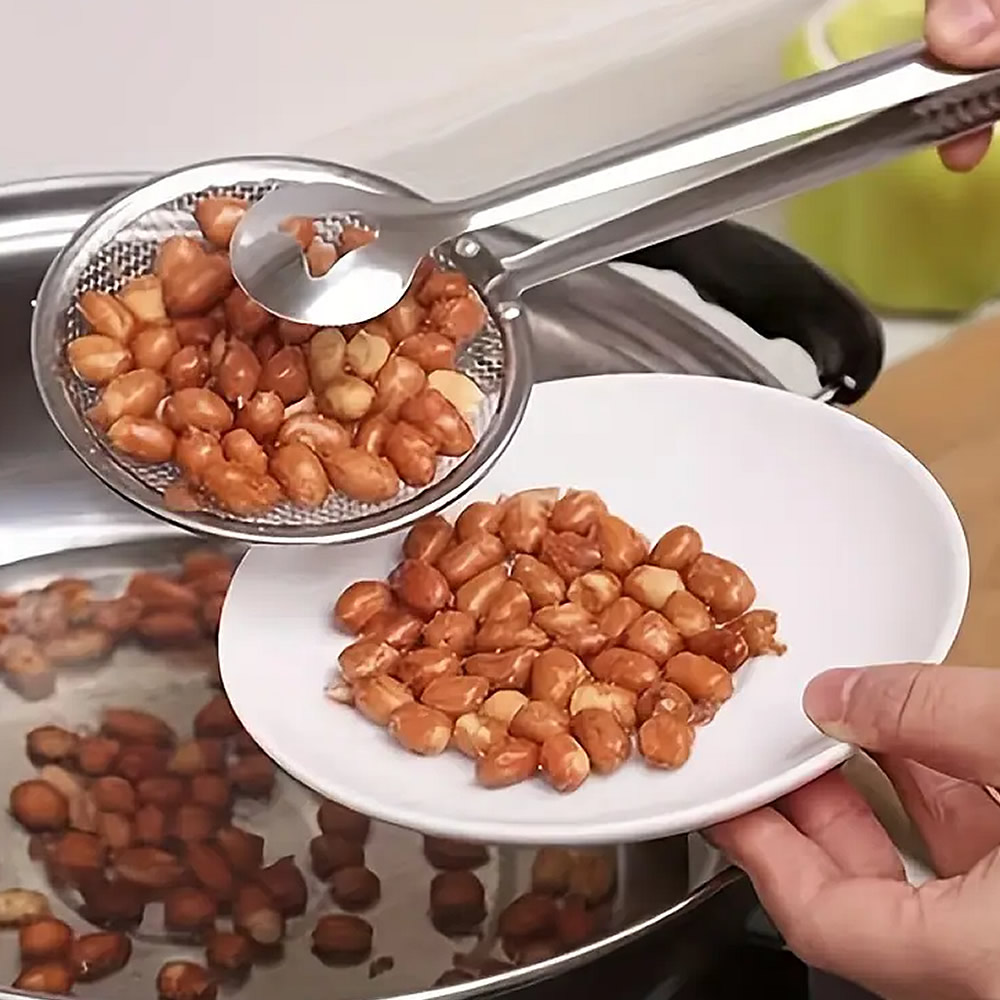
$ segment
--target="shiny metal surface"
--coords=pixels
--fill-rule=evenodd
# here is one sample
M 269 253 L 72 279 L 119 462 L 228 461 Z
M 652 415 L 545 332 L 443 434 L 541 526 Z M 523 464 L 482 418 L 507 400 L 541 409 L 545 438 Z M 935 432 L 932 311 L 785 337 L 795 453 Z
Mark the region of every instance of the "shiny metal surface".
M 94 210 L 138 178 L 116 177 L 44 182 L 0 190 L 0 427 L 0 591 L 36 586 L 60 575 L 89 576 L 114 590 L 133 569 L 171 565 L 191 542 L 188 535 L 148 516 L 101 486 L 76 460 L 50 424 L 30 378 L 27 332 L 33 294 L 53 253 Z M 600 371 L 665 370 L 720 374 L 775 384 L 774 378 L 713 329 L 633 281 L 602 269 L 542 289 L 528 298 L 541 378 L 555 378 Z M 368 980 L 366 966 L 339 979 L 308 954 L 309 918 L 297 923 L 287 964 L 262 969 L 240 993 L 250 998 L 286 991 L 304 997 L 332 990 L 346 997 L 406 995 L 425 989 L 448 964 L 455 947 L 415 929 L 413 906 L 424 907 L 429 870 L 422 860 L 415 834 L 380 828 L 375 843 L 387 889 L 386 914 L 396 966 L 387 974 Z M 181 724 L 204 698 L 211 675 L 212 656 L 192 658 L 128 647 L 120 649 L 106 666 L 65 674 L 55 701 L 27 704 L 0 687 L 5 726 L 0 736 L 5 775 L 11 782 L 28 773 L 23 751 L 24 731 L 45 722 L 87 723 L 100 703 L 154 706 Z M 587 949 L 449 991 L 448 997 L 506 990 L 582 965 L 686 916 L 739 878 L 732 870 L 713 875 L 701 886 L 690 887 L 686 844 L 675 841 L 637 848 L 621 861 L 623 881 L 612 932 Z M 174 942 L 164 943 L 151 923 L 150 938 L 137 942 L 134 963 L 115 979 L 80 988 L 81 993 L 109 998 L 153 995 L 152 977 L 162 960 L 195 953 Z M 299 854 L 310 833 L 312 798 L 292 781 L 282 781 L 282 793 L 271 807 L 245 820 L 275 830 L 275 851 Z M 0 886 L 40 884 L 42 874 L 25 856 L 25 837 L 6 828 L 0 838 Z M 13 936 L 0 940 L 0 978 L 13 979 Z M 523 238 L 497 232 L 490 237 L 497 253 L 525 245 Z M 413 959 L 408 942 L 412 934 L 421 954 Z M 511 890 L 494 883 L 495 900 Z
M 652 206 L 550 241 L 504 263 L 516 275 L 503 278 L 508 299 L 535 285 L 726 218 L 735 213 L 855 171 L 908 150 L 994 122 L 1000 114 L 1000 72 L 971 72 L 948 68 L 934 61 L 921 47 L 908 44 L 786 85 L 758 99 L 744 102 L 696 123 L 681 125 L 468 200 L 434 205 L 358 192 L 353 185 L 321 184 L 280 188 L 257 203 L 238 225 L 232 244 L 233 271 L 244 290 L 266 308 L 286 318 L 319 325 L 363 322 L 390 309 L 403 295 L 422 256 L 446 240 L 704 164 L 721 164 L 728 158 L 833 128 L 833 135 L 817 144 L 807 159 L 779 151 L 738 179 L 738 185 L 708 183 L 693 206 L 690 198 L 670 196 Z M 294 216 L 360 215 L 379 230 L 379 240 L 341 258 L 325 275 L 311 277 L 299 246 L 278 228 L 284 219 Z M 836 128 L 870 116 L 878 118 L 878 128 Z
M 181 514 L 164 510 L 158 480 L 142 481 L 94 434 L 80 413 L 81 404 L 62 358 L 62 345 L 71 323 L 73 293 L 81 274 L 90 273 L 91 249 L 116 236 L 131 218 L 192 185 L 204 187 L 231 175 L 230 166 L 217 164 L 172 175 L 124 196 L 85 225 L 49 271 L 41 289 L 33 323 L 34 367 L 46 406 L 76 453 L 122 496 L 182 527 L 248 541 L 296 541 L 345 540 L 402 526 L 426 511 L 452 502 L 486 472 L 516 428 L 530 388 L 533 345 L 545 344 L 546 334 L 535 337 L 528 330 L 523 309 L 512 320 L 495 313 L 495 331 L 488 343 L 502 345 L 503 371 L 495 391 L 495 411 L 472 454 L 430 488 L 386 509 L 377 508 L 358 519 L 309 525 L 238 521 L 209 514 Z M 636 342 L 615 347 L 615 354 L 628 354 L 648 344 L 666 344 L 655 332 L 662 307 L 657 306 L 653 324 L 647 331 L 640 328 L 650 316 L 634 310 L 635 286 L 630 284 L 632 293 L 620 296 L 621 306 L 601 294 L 590 297 L 607 303 L 600 319 L 617 327 L 627 314 Z M 722 339 L 711 333 L 702 345 L 689 335 L 677 340 L 684 353 L 705 354 L 706 360 L 697 370 L 727 370 L 729 362 L 736 361 L 736 377 L 762 378 L 767 375 L 744 356 L 717 349 Z M 585 371 L 596 369 L 585 360 L 590 354 L 602 359 L 616 335 L 592 321 L 574 349 Z M 238 165 L 246 180 L 262 181 L 277 168 L 271 160 L 241 160 Z M 484 282 L 500 267 L 495 256 L 483 249 L 466 267 Z M 323 175 L 337 169 L 330 165 L 283 161 L 281 169 L 295 176 Z M 379 183 L 368 176 L 345 171 L 345 176 L 363 185 Z M 510 238 L 500 234 L 494 244 L 504 251 L 511 247 Z M 575 289 L 571 300 L 565 292 L 557 298 L 576 301 Z M 152 225 L 162 225 L 154 211 Z M 503 303 L 503 313 L 512 315 Z

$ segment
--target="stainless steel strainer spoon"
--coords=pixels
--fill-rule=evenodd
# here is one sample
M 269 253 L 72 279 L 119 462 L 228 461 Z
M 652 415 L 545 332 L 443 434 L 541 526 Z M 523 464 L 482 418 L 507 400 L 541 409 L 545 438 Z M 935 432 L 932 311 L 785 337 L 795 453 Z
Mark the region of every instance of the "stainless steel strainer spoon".
M 471 199 L 440 204 L 361 193 L 338 184 L 287 185 L 262 198 L 244 217 L 230 246 L 234 274 L 246 292 L 271 312 L 299 322 L 336 325 L 363 322 L 388 310 L 403 296 L 423 255 L 446 240 L 694 167 L 708 164 L 872 116 L 893 108 L 908 108 L 907 117 L 893 118 L 897 130 L 920 125 L 936 106 L 934 94 L 968 102 L 992 97 L 998 78 L 994 72 L 964 72 L 940 65 L 917 44 L 890 50 L 780 88 L 763 98 L 742 103 L 699 122 L 664 131 Z M 379 231 L 379 240 L 343 256 L 324 276 L 311 277 L 298 244 L 278 228 L 290 216 L 320 217 L 328 215 L 360 215 Z M 839 176 L 871 161 L 862 149 L 857 163 L 841 161 Z M 902 152 L 883 134 L 879 160 Z M 732 215 L 735 207 L 720 202 L 716 218 Z M 877 138 L 869 132 L 850 133 L 860 143 Z M 959 117 L 948 123 L 953 131 L 964 131 L 964 121 Z M 991 111 L 984 107 L 972 114 L 992 121 Z M 938 138 L 929 134 L 913 146 Z

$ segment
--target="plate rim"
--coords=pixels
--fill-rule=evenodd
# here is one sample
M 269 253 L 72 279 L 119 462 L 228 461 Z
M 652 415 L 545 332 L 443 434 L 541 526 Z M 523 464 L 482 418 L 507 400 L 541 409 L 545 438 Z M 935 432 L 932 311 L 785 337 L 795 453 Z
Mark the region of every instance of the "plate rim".
M 451 820 L 436 824 L 433 814 L 410 808 L 383 804 L 352 786 L 342 787 L 314 780 L 278 749 L 264 743 L 247 727 L 261 749 L 291 776 L 316 792 L 378 819 L 428 834 L 496 844 L 530 844 L 591 845 L 644 841 L 693 832 L 746 813 L 781 798 L 840 765 L 858 751 L 855 747 L 824 736 L 818 750 L 796 765 L 708 806 L 691 806 L 668 815 L 654 813 L 638 818 L 582 824 L 535 823 L 529 830 L 510 821 Z M 970 557 L 966 533 L 954 504 L 943 487 L 919 459 L 889 435 L 850 412 L 779 388 L 716 376 L 645 372 L 601 374 L 556 380 L 536 385 L 528 405 L 529 412 L 538 397 L 554 396 L 579 383 L 609 383 L 625 379 L 661 382 L 665 385 L 681 380 L 727 385 L 726 392 L 780 394 L 792 406 L 823 406 L 838 419 L 853 420 L 857 432 L 872 436 L 921 478 L 928 497 L 940 512 L 955 558 L 952 600 L 944 615 L 938 636 L 924 663 L 941 663 L 956 639 L 965 614 L 970 588 Z M 227 611 L 233 606 L 227 597 L 219 628 L 219 665 L 221 682 L 241 723 L 245 724 L 238 697 L 233 698 L 226 662 Z M 287 547 L 253 545 L 237 567 L 229 593 L 234 592 L 241 574 L 275 548 L 287 553 Z

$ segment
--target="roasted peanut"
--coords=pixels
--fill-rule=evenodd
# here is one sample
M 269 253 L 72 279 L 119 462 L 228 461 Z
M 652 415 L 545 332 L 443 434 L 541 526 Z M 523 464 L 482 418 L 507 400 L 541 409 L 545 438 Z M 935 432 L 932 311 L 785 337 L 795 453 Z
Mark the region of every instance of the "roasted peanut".
M 187 345 L 179 348 L 166 363 L 164 372 L 171 389 L 175 391 L 185 388 L 196 388 L 203 387 L 210 373 L 209 359 L 205 349 L 195 345 Z
M 230 335 L 244 341 L 251 341 L 270 327 L 275 318 L 250 297 L 237 285 L 228 294 L 223 304 L 223 310 L 225 318 L 225 328 Z
M 174 460 L 182 471 L 192 483 L 198 485 L 203 482 L 206 470 L 210 467 L 224 464 L 225 460 L 220 444 L 215 435 L 195 428 L 189 428 L 177 437 L 175 447 Z
M 208 348 L 220 327 L 216 319 L 211 316 L 178 318 L 172 322 L 182 348 L 188 346 L 196 346 L 204 349 Z
M 116 297 L 143 324 L 162 324 L 166 319 L 161 280 L 155 275 L 144 275 L 130 279 Z
M 347 422 L 359 420 L 371 411 L 375 398 L 375 390 L 365 380 L 353 375 L 340 374 L 333 377 L 318 394 L 318 405 L 321 413 L 331 418 Z
M 226 778 L 219 774 L 203 773 L 196 773 L 190 777 L 189 792 L 192 804 L 204 807 L 210 811 L 214 816 L 227 813 L 231 805 L 232 793 L 230 781 Z
M 305 357 L 300 347 L 285 346 L 275 353 L 262 367 L 258 384 L 260 391 L 276 393 L 286 406 L 304 398 L 309 393 L 309 375 Z
M 437 562 L 437 567 L 453 589 L 457 589 L 485 571 L 503 562 L 506 555 L 504 544 L 497 536 L 483 534 L 459 543 L 441 555 Z
M 281 489 L 277 481 L 270 476 L 256 473 L 244 466 L 231 462 L 224 462 L 207 465 L 202 474 L 205 490 L 225 509 L 235 514 L 245 516 L 262 513 L 275 505 L 281 499 Z
M 170 773 L 182 776 L 191 776 L 210 771 L 217 771 L 223 769 L 225 758 L 225 747 L 220 739 L 195 739 L 180 743 L 174 750 L 167 764 L 167 769 Z
M 208 971 L 196 963 L 185 961 L 172 961 L 163 965 L 156 976 L 156 988 L 160 1000 L 215 1000 L 217 993 L 217 984 Z
M 28 966 L 36 963 L 63 958 L 68 954 L 74 937 L 72 928 L 63 921 L 52 917 L 45 917 L 20 926 L 18 934 L 19 951 L 22 966 Z
M 113 337 L 102 334 L 87 334 L 70 341 L 66 349 L 67 358 L 75 373 L 84 380 L 97 385 L 104 385 L 116 377 L 130 370 L 133 363 L 133 356 L 123 342 Z
M 128 343 L 138 326 L 137 317 L 123 304 L 113 296 L 105 292 L 93 290 L 88 290 L 81 295 L 77 305 L 79 311 L 95 333 L 109 337 L 124 345 Z
M 98 809 L 104 812 L 121 813 L 127 815 L 133 815 L 137 808 L 137 802 L 135 790 L 130 782 L 119 776 L 110 775 L 95 779 L 90 788 L 90 793 Z
M 576 689 L 570 699 L 569 711 L 572 718 L 585 709 L 598 708 L 611 712 L 627 732 L 634 731 L 636 724 L 636 694 L 611 683 L 584 683 Z
M 507 728 L 501 721 L 470 712 L 456 719 L 452 735 L 452 743 L 460 752 L 473 759 L 483 756 L 496 747 L 507 738 Z
M 11 635 L 0 638 L 0 664 L 3 668 L 3 681 L 23 698 L 30 700 L 39 700 L 50 696 L 55 689 L 55 671 L 52 664 L 44 654 L 37 643 L 26 635 Z
M 402 602 L 424 618 L 429 618 L 439 611 L 449 606 L 453 599 L 449 583 L 441 572 L 429 563 L 419 559 L 407 559 L 390 574 L 389 584 L 396 595 Z
M 659 676 L 659 666 L 650 656 L 629 649 L 613 648 L 599 653 L 590 663 L 591 672 L 600 681 L 610 682 L 639 694 L 654 683 Z
M 259 871 L 257 881 L 268 893 L 273 900 L 278 910 L 286 917 L 300 916 L 305 910 L 308 896 L 308 889 L 304 878 L 292 856 L 285 856 Z
M 62 830 L 69 824 L 69 804 L 66 796 L 47 782 L 39 779 L 30 779 L 14 785 L 9 794 L 9 810 L 17 822 L 27 830 L 34 833 L 54 832 Z
M 104 386 L 98 403 L 87 412 L 94 425 L 106 430 L 123 416 L 151 418 L 166 393 L 166 383 L 161 373 L 146 369 L 136 369 L 115 377 Z
M 307 360 L 311 384 L 314 391 L 318 394 L 335 379 L 343 374 L 347 346 L 343 335 L 337 328 L 324 328 L 316 332 L 309 340 L 307 350 Z
M 400 661 L 400 653 L 390 645 L 375 639 L 363 639 L 345 647 L 338 657 L 338 662 L 342 673 L 346 680 L 352 683 L 364 678 L 392 672 Z
M 509 731 L 511 736 L 530 740 L 541 745 L 551 736 L 569 731 L 569 716 L 566 710 L 544 701 L 527 701 L 509 721 Z
M 567 591 L 567 597 L 569 601 L 579 605 L 591 614 L 598 615 L 615 602 L 622 594 L 622 585 L 615 575 L 605 570 L 593 570 L 579 577 L 571 583 Z
M 81 738 L 77 753 L 77 761 L 81 771 L 90 776 L 98 776 L 109 773 L 121 749 L 120 743 L 116 740 L 100 736 Z
M 385 456 L 393 465 L 404 482 L 412 486 L 425 486 L 432 482 L 436 473 L 438 452 L 437 447 L 431 437 L 406 421 L 400 421 L 391 427 L 385 443 Z
M 381 581 L 360 581 L 349 586 L 338 599 L 334 608 L 334 621 L 349 632 L 356 634 L 377 614 L 393 607 L 392 593 L 388 584 Z
M 662 610 L 663 614 L 686 640 L 713 627 L 714 622 L 708 609 L 697 597 L 685 590 L 678 590 L 669 597 Z
M 190 934 L 201 934 L 213 928 L 217 917 L 218 907 L 214 898 L 201 888 L 182 886 L 169 890 L 164 897 L 164 925 L 168 930 Z
M 623 586 L 624 594 L 632 598 L 645 607 L 657 611 L 661 611 L 671 596 L 677 592 L 682 592 L 684 587 L 679 574 L 673 570 L 647 565 L 640 565 L 631 571 L 624 580 Z
M 259 442 L 265 443 L 275 436 L 285 421 L 284 404 L 280 396 L 276 392 L 257 391 L 238 412 L 235 426 L 247 429 Z
M 137 782 L 136 790 L 139 802 L 143 804 L 151 804 L 165 810 L 172 810 L 181 804 L 185 797 L 185 788 L 183 780 L 176 776 L 154 775 L 140 778 Z
M 541 490 L 533 490 L 519 493 L 503 501 L 498 532 L 508 552 L 529 554 L 537 552 L 547 530 L 548 518 L 555 501 L 555 491 Z
M 262 372 L 262 366 L 255 353 L 247 343 L 237 339 L 231 339 L 226 343 L 222 357 L 214 371 L 216 388 L 221 397 L 234 405 L 241 406 L 251 399 L 256 391 Z M 205 427 L 210 430 L 216 428 Z
M 580 851 L 575 857 L 570 878 L 569 891 L 572 896 L 577 897 L 593 908 L 606 901 L 612 895 L 616 882 L 616 869 L 613 855 L 602 849 Z
M 181 265 L 187 264 L 204 256 L 206 252 L 205 247 L 196 239 L 191 237 L 176 235 L 168 238 L 161 244 L 157 252 L 154 264 L 154 274 L 162 279 L 166 278 Z
M 515 629 L 525 627 L 530 624 L 532 617 L 532 604 L 524 588 L 514 580 L 506 580 L 490 603 L 484 623 L 505 625 Z
M 194 210 L 194 217 L 204 235 L 213 245 L 223 250 L 228 249 L 235 229 L 245 214 L 249 206 L 245 199 L 223 196 L 210 196 L 199 199 Z
M 172 317 L 187 317 L 206 312 L 223 300 L 233 286 L 234 281 L 227 256 L 218 254 L 206 254 L 188 262 L 180 263 L 162 276 L 164 300 L 168 315 Z
M 450 339 L 461 345 L 475 337 L 483 326 L 486 318 L 484 307 L 474 295 L 467 295 L 461 297 L 437 300 L 431 307 L 428 317 L 428 325 Z
M 277 339 L 280 343 L 292 345 L 301 345 L 311 342 L 315 334 L 329 330 L 339 333 L 335 328 L 327 328 L 321 329 L 313 325 L 299 323 L 284 319 L 279 319 L 276 328 Z
M 646 761 L 654 766 L 669 769 L 676 768 L 686 762 L 690 755 L 694 736 L 694 729 L 688 724 L 667 713 L 660 713 L 652 716 L 640 727 L 638 735 L 639 749 Z
M 329 833 L 315 837 L 310 843 L 310 855 L 312 868 L 317 877 L 325 879 L 341 868 L 361 866 L 364 862 L 364 850 L 362 844 L 340 835 Z
M 202 886 L 220 903 L 227 903 L 234 898 L 235 888 L 234 870 L 244 875 L 249 874 L 260 866 L 264 841 L 260 838 L 234 827 L 225 827 L 218 831 L 215 846 L 202 842 L 188 843 L 186 850 L 186 859 L 196 882 Z
M 268 469 L 268 456 L 248 430 L 241 428 L 237 428 L 226 433 L 223 437 L 221 443 L 224 455 L 227 460 L 244 466 L 258 474 L 266 473 Z
M 454 369 L 456 347 L 453 341 L 436 332 L 425 332 L 411 335 L 400 342 L 397 351 L 399 355 L 414 361 L 427 373 L 440 369 Z
M 163 846 L 166 836 L 167 819 L 166 814 L 160 807 L 152 804 L 147 804 L 140 807 L 135 814 L 133 831 L 135 842 L 141 845 L 159 847 Z
M 572 583 L 576 578 L 597 568 L 601 561 L 601 554 L 597 544 L 584 537 L 571 532 L 554 533 L 550 531 L 545 534 L 541 541 L 540 560 L 558 573 L 567 584 Z
M 468 871 L 445 871 L 437 874 L 431 882 L 429 908 L 431 921 L 437 929 L 446 934 L 468 934 L 474 932 L 486 917 L 485 892 L 484 887 L 476 875 Z
M 461 611 L 448 610 L 438 612 L 424 628 L 422 633 L 424 641 L 429 647 L 450 651 L 460 656 L 464 656 L 473 650 L 476 625 L 475 619 L 469 614 Z
M 608 644 L 608 639 L 600 631 L 593 617 L 579 605 L 570 603 L 540 608 L 534 615 L 534 623 L 556 642 L 572 653 L 584 657 L 596 654 Z
M 707 657 L 689 652 L 681 652 L 667 661 L 664 671 L 664 677 L 680 686 L 694 701 L 707 701 L 719 703 L 726 701 L 733 694 L 733 684 L 731 675 L 724 667 Z
M 591 769 L 591 762 L 587 753 L 577 740 L 567 732 L 561 731 L 552 734 L 542 742 L 539 759 L 541 772 L 552 787 L 559 792 L 568 792 L 577 789 L 589 776 Z
M 129 456 L 145 462 L 156 463 L 169 461 L 173 454 L 176 442 L 176 436 L 168 427 L 156 419 L 125 415 L 121 417 L 112 424 L 108 430 L 108 438 L 113 447 Z
M 394 427 L 393 423 L 383 414 L 369 414 L 358 423 L 354 436 L 353 446 L 374 455 L 382 455 L 386 453 L 387 442 Z
M 436 648 L 420 648 L 405 654 L 402 660 L 394 670 L 395 675 L 419 697 L 431 681 L 447 677 L 457 677 L 461 671 L 459 657 L 450 651 Z
M 179 885 L 185 876 L 184 866 L 173 854 L 157 848 L 143 846 L 130 848 L 117 852 L 112 860 L 112 867 L 119 876 L 140 887 L 155 890 L 167 889 Z
M 391 419 L 397 418 L 404 403 L 422 391 L 426 383 L 426 376 L 422 368 L 415 362 L 407 358 L 394 353 L 384 365 L 376 378 L 376 394 L 373 409 L 386 414 Z
M 296 443 L 303 444 L 318 455 L 329 454 L 339 449 L 350 447 L 351 441 L 349 433 L 337 422 L 317 414 L 298 414 L 285 421 L 281 426 L 277 436 L 277 445 Z
M 756 589 L 747 574 L 733 562 L 702 551 L 684 570 L 684 581 L 691 592 L 705 603 L 719 622 L 726 622 L 742 614 L 749 609 L 756 597 Z
M 99 926 L 113 928 L 134 926 L 141 922 L 145 908 L 146 892 L 140 887 L 121 879 L 110 881 L 105 880 L 96 873 L 91 873 L 79 888 L 83 900 L 82 915 L 89 921 Z
M 620 518 L 605 513 L 597 519 L 597 537 L 601 558 L 601 566 L 623 578 L 644 561 L 649 551 L 648 543 L 633 527 Z
M 350 339 L 346 347 L 344 358 L 346 365 L 355 376 L 368 382 L 373 381 L 388 359 L 391 352 L 390 343 L 385 339 L 363 329 Z M 371 399 L 375 399 L 373 390 Z
M 33 890 L 18 888 L 0 889 L 0 927 L 20 927 L 50 916 L 50 907 L 47 897 L 41 893 Z
M 441 554 L 450 546 L 453 535 L 452 526 L 440 515 L 431 515 L 418 520 L 409 531 L 403 543 L 403 554 L 407 559 L 422 560 L 431 564 L 435 563 Z
M 409 702 L 398 707 L 389 719 L 388 731 L 406 750 L 423 755 L 436 755 L 442 753 L 447 747 L 452 731 L 452 720 L 441 711 L 415 702 Z
M 529 701 L 526 695 L 515 689 L 499 689 L 485 701 L 482 707 L 482 715 L 487 718 L 501 723 L 506 729 L 512 720 Z
M 323 466 L 318 458 L 306 445 L 294 442 L 286 445 L 280 445 L 273 451 L 269 466 L 270 473 L 279 484 L 290 500 L 302 506 L 315 507 L 321 505 L 325 500 L 330 490 L 330 484 Z
M 660 665 L 684 648 L 684 639 L 669 621 L 656 611 L 647 611 L 629 627 L 624 636 L 624 643 L 627 648 L 647 655 Z
M 478 652 L 502 652 L 519 649 L 539 650 L 549 647 L 551 640 L 544 630 L 534 624 L 519 626 L 515 624 L 488 622 L 483 624 L 475 638 L 474 645 Z
M 336 964 L 356 964 L 365 960 L 371 952 L 373 933 L 371 925 L 359 917 L 346 914 L 327 914 L 319 918 L 312 934 L 312 950 L 321 959 Z
M 164 370 L 167 364 L 181 347 L 175 331 L 171 325 L 162 324 L 144 328 L 135 334 L 130 343 L 130 348 L 137 367 L 158 371 Z
M 498 788 L 510 786 L 533 776 L 538 771 L 540 751 L 537 744 L 525 739 L 509 738 L 476 760 L 476 776 L 479 783 L 489 788 Z
M 327 273 L 340 256 L 336 247 L 317 238 L 313 240 L 306 252 L 306 260 L 310 274 L 315 277 L 321 276 Z
M 574 859 L 572 854 L 563 847 L 542 847 L 535 853 L 531 870 L 531 887 L 533 892 L 557 897 L 565 894 L 568 890 L 570 877 L 573 869 Z
M 677 571 L 685 570 L 702 552 L 702 538 L 695 529 L 687 525 L 680 525 L 665 533 L 655 545 L 649 561 L 655 565 Z
M 401 418 L 428 436 L 442 455 L 461 456 L 471 450 L 475 442 L 472 431 L 465 419 L 450 401 L 436 389 L 428 387 L 409 398 L 402 405 L 399 411 Z
M 206 960 L 211 968 L 220 972 L 239 976 L 245 973 L 251 967 L 253 960 L 253 945 L 247 937 L 235 931 L 215 931 L 209 935 L 206 944 Z
M 485 678 L 473 676 L 444 676 L 431 680 L 423 690 L 420 697 L 423 704 L 435 709 L 454 720 L 460 716 L 477 710 L 483 703 L 490 689 L 489 681 Z
M 496 564 L 474 576 L 456 590 L 456 608 L 468 614 L 477 621 L 485 617 L 490 604 L 508 577 L 506 568 L 500 558 Z M 476 539 L 468 539 L 471 544 Z
M 341 803 L 331 800 L 324 800 L 317 812 L 317 823 L 321 831 L 325 834 L 340 836 L 358 843 L 363 843 L 370 833 L 371 821 L 369 817 Z
M 72 942 L 70 953 L 70 960 L 77 982 L 91 982 L 101 979 L 120 970 L 127 964 L 132 952 L 131 939 L 122 932 L 107 931 L 81 935 Z
M 727 627 L 711 628 L 687 638 L 687 648 L 689 652 L 708 657 L 733 672 L 746 662 L 750 655 L 748 643 L 742 634 Z
M 418 642 L 423 628 L 424 621 L 410 611 L 397 608 L 391 608 L 372 617 L 362 630 L 361 637 L 367 639 L 375 639 L 399 650 L 408 650 Z
M 746 612 L 728 623 L 724 628 L 744 640 L 748 649 L 749 656 L 755 656 L 771 654 L 781 656 L 787 651 L 787 646 L 777 638 L 777 613 L 762 608 Z M 711 657 L 730 669 L 729 664 L 718 657 Z
M 331 895 L 335 902 L 345 910 L 354 911 L 367 909 L 377 902 L 381 894 L 381 886 L 378 875 L 362 865 L 341 868 L 334 872 L 331 879 Z
M 405 684 L 388 675 L 380 674 L 357 681 L 353 689 L 354 699 L 353 703 L 360 713 L 379 726 L 387 726 L 394 711 L 402 705 L 415 700 Z
M 693 714 L 693 701 L 685 690 L 671 681 L 660 679 L 640 694 L 636 704 L 637 718 L 640 724 L 656 714 L 666 713 L 672 715 L 679 720 L 685 722 L 691 721 Z
M 567 531 L 586 536 L 595 528 L 599 517 L 607 513 L 606 505 L 597 494 L 591 491 L 568 490 L 565 495 L 558 500 L 552 510 L 549 526 L 552 531 L 559 532 Z
M 273 790 L 276 780 L 275 765 L 265 754 L 258 752 L 245 755 L 229 766 L 228 775 L 237 794 L 253 798 L 268 798 Z
M 28 732 L 26 739 L 26 753 L 33 763 L 40 764 L 55 763 L 60 761 L 75 759 L 80 740 L 76 734 L 58 726 L 50 725 L 35 728 Z
M 166 424 L 178 433 L 189 428 L 193 428 L 216 434 L 222 434 L 232 427 L 234 418 L 231 410 L 222 397 L 208 389 L 202 388 L 188 388 L 178 390 L 168 397 L 163 409 L 163 417 Z
M 352 499 L 362 502 L 377 503 L 390 499 L 398 492 L 400 481 L 396 470 L 387 459 L 353 448 L 344 448 L 332 453 L 319 455 L 331 484 Z
M 558 912 L 557 904 L 551 896 L 531 892 L 524 894 L 513 901 L 501 912 L 498 923 L 498 931 L 505 941 L 523 942 L 545 939 L 551 936 L 555 928 Z
M 462 372 L 444 368 L 429 372 L 427 380 L 428 388 L 440 393 L 470 425 L 474 425 L 478 419 L 485 395 L 476 383 Z
M 628 758 L 631 752 L 631 739 L 614 712 L 600 708 L 586 708 L 578 712 L 572 717 L 571 732 L 587 752 L 593 768 L 599 774 L 610 774 L 617 770 Z
M 169 753 L 166 748 L 147 744 L 125 745 L 115 761 L 115 769 L 117 773 L 133 782 L 139 782 L 146 778 L 164 774 Z
M 219 824 L 218 818 L 214 810 L 193 802 L 185 802 L 178 807 L 170 819 L 168 826 L 168 834 L 171 839 L 185 843 L 209 840 L 213 835 Z M 236 770 L 246 762 L 244 758 L 233 765 L 232 770 Z M 233 778 L 234 786 L 238 779 Z
M 64 961 L 50 961 L 31 965 L 22 970 L 13 983 L 13 988 L 36 994 L 51 995 L 70 994 L 74 982 L 72 970 Z
M 459 541 L 465 541 L 481 533 L 494 534 L 498 531 L 503 508 L 499 504 L 487 502 L 474 502 L 464 509 L 456 520 L 454 528 L 455 535 Z
M 160 744 L 171 744 L 175 742 L 176 736 L 172 728 L 158 716 L 136 709 L 110 707 L 103 710 L 101 717 L 101 731 L 107 736 L 125 743 L 130 742 Z M 158 578 L 153 574 L 136 574 L 130 584 L 135 595 L 149 594 L 151 599 L 147 606 L 151 608 L 157 607 L 153 594 L 163 594 L 165 601 L 167 592 L 164 586 L 172 582 L 162 578 Z M 164 590 L 156 591 L 159 579 L 163 582 Z M 177 585 L 179 600 L 181 591 L 187 589 Z M 162 603 L 156 609 L 165 609 Z M 140 587 L 140 577 L 144 578 Z
M 531 669 L 530 687 L 532 699 L 550 703 L 561 709 L 567 708 L 573 691 L 590 676 L 579 657 L 565 649 L 554 647 L 543 651 L 536 658 Z

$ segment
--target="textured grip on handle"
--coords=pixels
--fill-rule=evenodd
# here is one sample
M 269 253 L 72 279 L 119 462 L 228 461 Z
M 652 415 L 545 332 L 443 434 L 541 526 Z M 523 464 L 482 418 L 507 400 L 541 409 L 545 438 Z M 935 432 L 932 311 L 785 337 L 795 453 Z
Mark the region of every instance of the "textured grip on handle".
M 1000 118 L 1000 84 L 994 76 L 986 80 L 980 80 L 957 86 L 951 90 L 915 101 L 911 106 L 912 113 L 922 125 L 923 139 L 927 142 L 943 141 L 954 136 L 991 126 Z
M 815 362 L 820 383 L 832 393 L 831 402 L 846 405 L 857 401 L 868 391 L 881 369 L 884 358 L 884 338 L 880 322 L 850 291 L 796 251 L 756 230 L 733 222 L 724 222 L 624 256 L 621 261 L 677 272 L 688 280 L 703 297 L 734 314 L 767 340 L 787 339 L 801 346 Z

